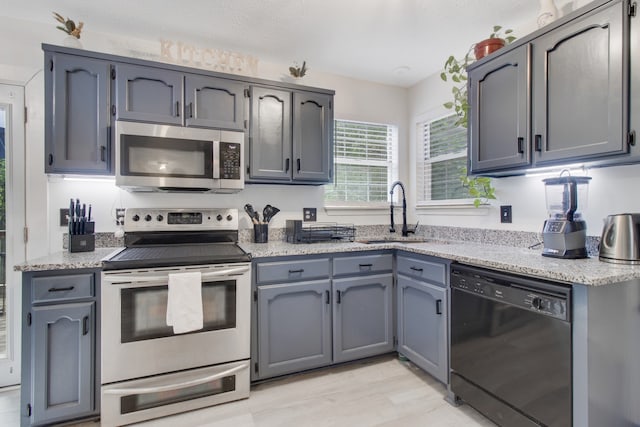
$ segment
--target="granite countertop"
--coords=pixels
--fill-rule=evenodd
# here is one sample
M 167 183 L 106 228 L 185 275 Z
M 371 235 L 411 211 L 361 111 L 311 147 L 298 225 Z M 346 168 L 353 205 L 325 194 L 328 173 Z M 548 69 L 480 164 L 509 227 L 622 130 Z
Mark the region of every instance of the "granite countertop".
M 620 265 L 600 262 L 597 257 L 577 260 L 565 260 L 540 256 L 540 250 L 506 246 L 453 241 L 417 241 L 409 239 L 405 242 L 388 242 L 372 244 L 357 242 L 342 242 L 303 244 L 292 244 L 281 241 L 270 242 L 265 244 L 241 243 L 242 248 L 256 258 L 276 256 L 304 255 L 343 252 L 356 252 L 387 249 L 398 249 L 419 254 L 435 256 L 468 264 L 571 284 L 582 284 L 594 286 L 606 285 L 640 278 L 640 266 Z M 15 267 L 16 271 L 33 271 L 87 268 L 100 268 L 101 260 L 122 248 L 99 248 L 92 252 L 74 253 L 63 251 L 28 261 Z

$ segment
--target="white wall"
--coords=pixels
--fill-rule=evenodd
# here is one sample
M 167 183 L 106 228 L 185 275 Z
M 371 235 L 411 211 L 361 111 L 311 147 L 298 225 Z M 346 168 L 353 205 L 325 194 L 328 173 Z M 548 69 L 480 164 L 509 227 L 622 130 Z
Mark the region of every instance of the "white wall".
M 128 193 L 119 189 L 112 183 L 80 182 L 63 181 L 60 177 L 45 178 L 44 171 L 43 118 L 44 103 L 43 94 L 44 82 L 42 68 L 43 60 L 42 43 L 61 44 L 64 34 L 51 25 L 15 20 L 0 16 L 0 39 L 13 41 L 0 45 L 0 80 L 11 71 L 11 80 L 20 80 L 27 85 L 27 103 L 30 120 L 27 126 L 28 185 L 27 192 L 28 225 L 32 230 L 32 240 L 28 248 L 30 258 L 61 250 L 64 228 L 58 225 L 60 208 L 68 207 L 70 198 L 80 198 L 83 203 L 92 203 L 97 232 L 115 232 L 114 207 L 233 207 L 241 210 L 245 203 L 252 203 L 259 211 L 267 202 L 282 209 L 272 222 L 274 227 L 283 227 L 285 219 L 301 219 L 303 207 L 318 207 L 318 220 L 343 223 L 373 224 L 386 223 L 388 219 L 386 211 L 373 212 L 368 215 L 326 215 L 323 209 L 323 188 L 314 186 L 248 185 L 246 189 L 236 195 L 218 195 L 150 194 Z M 399 127 L 400 147 L 407 146 L 406 123 L 407 116 L 406 89 L 357 80 L 315 70 L 310 63 L 310 70 L 301 84 L 336 90 L 334 114 L 336 118 L 393 124 Z M 111 34 L 96 34 L 86 28 L 81 39 L 84 49 L 146 59 L 160 60 L 160 40 L 138 40 Z M 257 77 L 288 81 L 287 71 L 290 64 L 273 64 L 259 61 Z M 250 223 L 245 214 L 241 214 L 241 228 L 250 228 Z M 402 147 L 400 151 L 401 161 L 406 161 L 408 153 Z M 408 171 L 401 171 L 401 179 L 409 180 Z M 225 48 L 212 42 L 211 48 Z

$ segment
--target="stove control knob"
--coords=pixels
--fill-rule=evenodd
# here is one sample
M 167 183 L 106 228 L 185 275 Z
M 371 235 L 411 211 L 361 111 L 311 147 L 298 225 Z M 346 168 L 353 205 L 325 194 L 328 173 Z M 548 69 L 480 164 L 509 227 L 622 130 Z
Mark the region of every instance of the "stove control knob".
M 217 221 L 222 221 L 223 218 L 221 214 L 218 214 L 216 217 Z
M 158 214 L 156 218 L 158 222 L 162 222 L 164 218 L 163 215 Z
M 231 221 L 233 219 L 232 215 L 227 215 L 227 218 L 226 216 L 227 221 Z
M 140 216 L 136 214 L 134 215 L 133 215 L 132 219 L 135 223 L 136 222 L 140 220 Z
M 152 220 L 152 216 L 148 214 L 144 217 L 145 221 L 147 221 L 148 222 Z

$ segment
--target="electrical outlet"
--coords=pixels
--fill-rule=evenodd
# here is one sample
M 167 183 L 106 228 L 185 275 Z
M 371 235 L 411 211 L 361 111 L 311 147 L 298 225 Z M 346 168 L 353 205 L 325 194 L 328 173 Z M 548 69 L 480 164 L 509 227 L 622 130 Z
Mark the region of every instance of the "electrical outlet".
M 317 219 L 317 209 L 315 208 L 303 208 L 303 221 L 307 221 L 315 222 Z
M 59 222 L 60 226 L 68 226 L 69 222 L 69 208 L 61 208 L 60 211 L 60 217 Z
M 121 226 L 124 225 L 125 215 L 125 209 L 123 208 L 116 208 L 116 224 L 117 226 Z
M 503 205 L 501 206 L 500 207 L 500 211 L 501 223 L 512 223 L 512 206 L 510 205 Z

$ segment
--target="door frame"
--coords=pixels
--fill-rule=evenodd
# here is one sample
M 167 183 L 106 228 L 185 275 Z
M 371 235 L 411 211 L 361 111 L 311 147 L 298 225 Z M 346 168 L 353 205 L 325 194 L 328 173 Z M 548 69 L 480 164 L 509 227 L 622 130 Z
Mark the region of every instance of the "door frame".
M 6 113 L 5 144 L 5 153 L 6 165 L 5 176 L 6 227 L 7 231 L 6 240 L 6 296 L 5 305 L 7 309 L 5 313 L 7 322 L 7 359 L 0 359 L 0 387 L 20 384 L 21 338 L 21 308 L 22 280 L 20 272 L 14 271 L 13 266 L 24 262 L 26 255 L 26 248 L 23 232 L 25 226 L 25 88 L 22 86 L 0 83 L 0 107 L 4 108 Z

